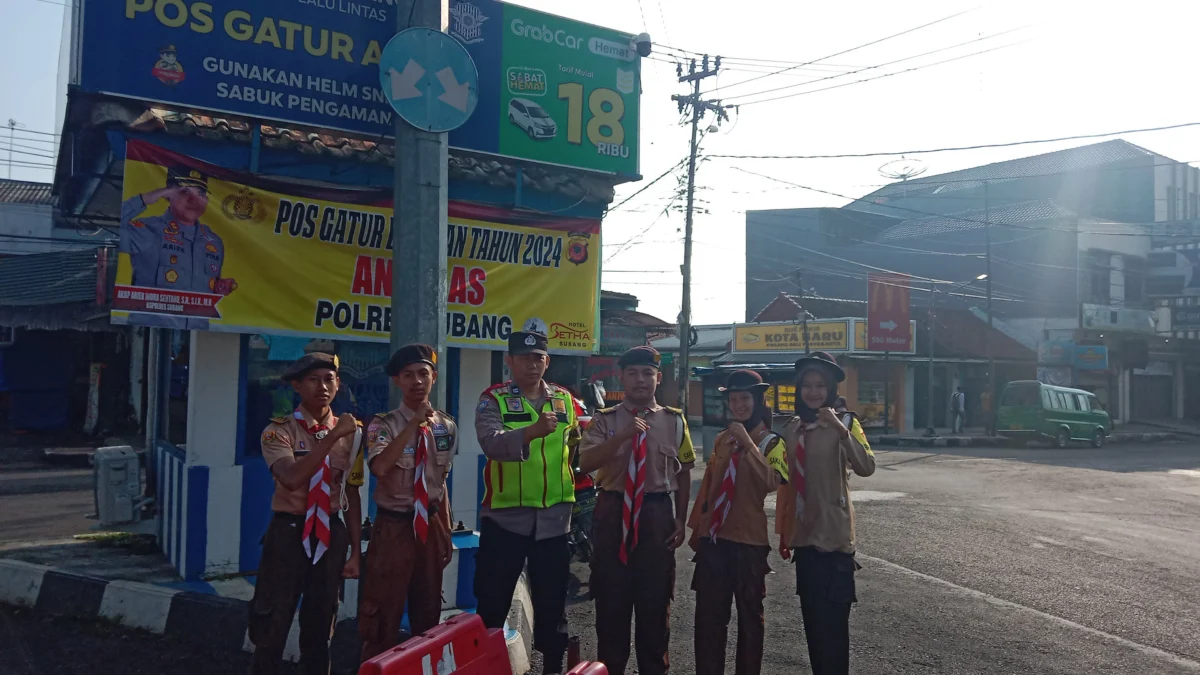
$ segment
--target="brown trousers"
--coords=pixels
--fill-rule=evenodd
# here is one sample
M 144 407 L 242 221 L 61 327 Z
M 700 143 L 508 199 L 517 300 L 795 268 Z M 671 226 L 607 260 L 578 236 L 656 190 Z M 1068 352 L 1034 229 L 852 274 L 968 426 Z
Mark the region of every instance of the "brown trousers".
M 618 559 L 622 538 L 623 493 L 602 491 L 598 497 L 593 519 L 593 556 L 591 560 L 590 590 L 596 606 L 597 656 L 612 675 L 623 675 L 630 656 L 631 622 L 636 611 L 636 632 L 634 637 L 639 675 L 661 675 L 669 671 L 670 612 L 675 582 L 675 556 L 665 543 L 675 530 L 672 496 L 664 493 L 646 494 L 639 520 L 639 543 L 629 554 L 627 566 Z
M 249 638 L 255 646 L 250 674 L 255 675 L 273 675 L 281 672 L 283 653 L 299 600 L 303 596 L 299 614 L 301 671 L 307 675 L 328 675 L 330 668 L 329 644 L 335 624 L 343 571 L 349 545 L 348 530 L 337 515 L 330 518 L 331 546 L 314 565 L 303 549 L 302 537 L 304 516 L 276 513 L 267 530 L 253 598 L 249 606 Z
M 401 513 L 378 508 L 367 551 L 365 575 L 362 583 L 358 619 L 358 630 L 363 643 L 361 658 L 364 662 L 398 644 L 403 615 L 407 605 L 411 634 L 418 635 L 438 625 L 442 606 L 442 585 L 444 561 L 452 545 L 449 533 L 435 515 L 438 509 L 436 504 L 431 511 L 427 541 L 423 545 L 415 536 L 412 513 Z
M 694 634 L 697 675 L 724 675 L 729 620 L 731 619 L 731 605 L 736 604 L 738 628 L 735 662 L 735 675 L 759 675 L 762 664 L 765 634 L 764 599 L 766 594 L 765 577 L 770 571 L 767 560 L 769 546 L 755 546 L 718 539 L 715 544 L 706 538 L 701 541 L 700 548 L 694 560 L 696 564 L 691 588 L 696 594 L 696 610 Z

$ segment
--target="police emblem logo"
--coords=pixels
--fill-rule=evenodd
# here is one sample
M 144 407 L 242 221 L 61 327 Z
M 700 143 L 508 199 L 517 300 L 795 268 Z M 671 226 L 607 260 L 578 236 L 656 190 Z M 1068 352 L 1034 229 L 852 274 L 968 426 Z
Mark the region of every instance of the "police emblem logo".
M 506 407 L 509 412 L 522 412 L 524 408 L 522 399 L 517 398 L 508 398 L 506 401 Z
M 267 429 L 262 435 L 260 441 L 261 443 L 265 444 L 273 442 L 279 439 L 278 433 L 272 429 Z
M 589 257 L 589 244 L 586 233 L 571 233 L 568 243 L 568 260 L 575 265 L 580 265 L 587 261 Z
M 222 202 L 222 211 L 229 219 L 246 220 L 255 220 L 260 209 L 258 200 L 248 188 L 242 188 L 238 192 L 227 197 Z
M 477 412 L 484 412 L 487 408 L 489 404 L 487 399 L 483 399 L 478 402 L 477 408 Z
M 435 436 L 435 443 L 437 451 L 446 451 L 450 449 L 450 437 L 446 435 Z
M 168 270 L 165 275 L 165 280 L 169 283 L 175 283 L 178 281 L 179 275 L 176 270 Z
M 563 399 L 552 399 L 552 408 L 555 413 L 564 414 L 567 412 L 566 407 L 566 403 Z
M 530 335 L 531 336 L 527 336 L 524 342 L 526 346 L 535 346 L 537 342 L 534 336 Z

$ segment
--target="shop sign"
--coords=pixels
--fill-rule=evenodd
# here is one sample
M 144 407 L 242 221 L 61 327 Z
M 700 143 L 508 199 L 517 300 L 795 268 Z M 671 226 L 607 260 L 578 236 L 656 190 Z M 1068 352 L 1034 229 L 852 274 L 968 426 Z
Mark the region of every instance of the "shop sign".
M 1083 370 L 1108 370 L 1108 349 L 1106 346 L 1084 345 L 1076 345 L 1073 354 L 1072 364 L 1076 369 Z
M 766 324 L 741 324 L 734 327 L 734 352 L 805 352 L 806 346 L 812 351 L 822 351 L 841 352 L 849 351 L 849 337 L 850 319 L 843 319 L 832 321 L 809 321 L 807 325 L 796 323 Z
M 1134 309 L 1104 305 L 1082 304 L 1083 327 L 1090 329 L 1106 329 L 1129 332 L 1155 334 L 1157 329 L 1157 321 L 1155 313 L 1149 310 Z
M 882 353 L 883 350 L 879 348 L 868 349 L 868 321 L 860 319 L 854 319 L 855 343 L 854 352 L 875 352 Z M 915 354 L 916 342 L 913 337 L 916 331 L 916 325 L 915 321 L 910 320 L 908 326 L 906 344 L 906 348 L 902 350 L 897 347 L 886 350 L 895 354 Z
M 345 131 L 375 138 L 392 136 L 396 116 L 379 79 L 382 50 L 396 32 L 398 6 L 391 0 L 261 0 L 252 3 L 229 0 L 94 0 L 83 3 L 78 83 L 80 90 L 257 119 Z M 453 148 L 629 176 L 638 174 L 641 68 L 630 35 L 493 0 L 450 1 L 448 33 L 463 45 L 479 68 L 478 106 L 467 122 L 448 135 Z
M 910 310 L 911 278 L 906 275 L 882 273 L 868 273 L 868 317 L 866 331 L 866 341 L 871 351 L 887 351 L 908 352 L 912 350 L 912 333 L 907 328 L 910 321 Z
M 392 254 L 391 191 L 329 190 L 268 181 L 211 166 L 141 141 L 129 141 L 126 153 L 120 248 L 112 316 L 113 323 L 388 342 L 391 328 Z M 600 231 L 599 220 L 531 218 L 500 209 L 450 202 L 447 238 L 447 344 L 455 347 L 504 349 L 510 332 L 532 327 L 547 333 L 555 353 L 592 354 L 597 346 Z
M 647 336 L 645 327 L 603 324 L 600 329 L 601 333 L 600 342 L 600 353 L 607 355 L 621 355 L 634 347 L 647 344 Z
M 1200 306 L 1174 306 L 1170 308 L 1171 314 L 1171 330 L 1193 330 L 1200 329 Z

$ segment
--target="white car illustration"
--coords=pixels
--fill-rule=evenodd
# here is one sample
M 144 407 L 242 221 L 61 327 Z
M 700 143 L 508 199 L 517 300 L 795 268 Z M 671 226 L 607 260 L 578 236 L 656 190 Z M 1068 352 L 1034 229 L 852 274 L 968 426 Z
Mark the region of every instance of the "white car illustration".
M 533 139 L 553 139 L 557 133 L 557 126 L 555 122 L 541 106 L 527 99 L 521 98 L 512 98 L 508 107 L 508 117 L 510 122 L 523 130 Z

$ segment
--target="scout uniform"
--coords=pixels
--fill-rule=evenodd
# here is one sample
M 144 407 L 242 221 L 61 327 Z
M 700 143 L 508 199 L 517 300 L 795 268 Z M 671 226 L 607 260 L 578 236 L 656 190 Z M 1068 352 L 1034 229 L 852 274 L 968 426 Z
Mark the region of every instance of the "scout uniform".
M 848 484 L 848 469 L 861 476 L 869 476 L 875 471 L 875 459 L 860 424 L 853 418 L 848 434 L 841 428 L 826 427 L 812 418 L 794 417 L 784 429 L 791 483 L 779 489 L 776 508 L 776 532 L 781 536 L 781 545 L 792 549 L 797 573 L 797 587 L 813 673 L 817 675 L 844 675 L 849 672 L 849 617 L 851 606 L 856 600 L 854 574 L 859 567 L 854 558 L 855 548 L 854 512 Z M 829 354 L 818 352 L 795 363 L 799 380 L 810 367 L 824 369 L 832 383 L 844 381 L 844 373 Z M 798 394 L 797 407 L 803 406 Z
M 770 546 L 764 503 L 766 496 L 788 480 L 785 442 L 767 428 L 758 443 L 757 450 L 731 446 L 726 442 L 732 432 L 725 430 L 717 436 L 688 525 L 693 531 L 691 540 L 697 553 L 692 589 L 696 594 L 695 625 L 695 660 L 697 675 L 719 675 L 724 673 L 728 626 L 732 604 L 736 603 L 738 624 L 735 674 L 740 675 L 758 675 L 761 671 L 765 635 L 764 600 L 766 594 L 765 577 L 770 571 L 767 561 Z M 732 372 L 722 392 L 763 390 L 770 386 L 754 371 L 740 370 Z
M 565 388 L 540 381 L 534 391 L 522 391 L 512 382 L 496 385 L 483 392 L 476 410 L 475 430 L 487 462 L 484 469 L 484 496 L 480 511 L 481 529 L 474 586 L 478 604 L 477 612 L 488 628 L 503 628 L 518 580 L 527 563 L 534 615 L 534 648 L 543 653 L 545 673 L 559 673 L 567 645 L 565 605 L 569 570 L 567 539 L 574 498 L 574 479 L 570 455 L 578 437 L 577 413 L 572 396 Z M 543 333 L 513 332 L 509 339 L 509 355 L 547 354 L 547 338 Z M 559 421 L 551 435 L 525 444 L 524 429 L 536 422 L 542 413 L 554 413 Z
M 169 207 L 163 215 L 139 218 L 149 207 L 142 195 L 136 195 L 122 202 L 120 252 L 128 254 L 133 268 L 132 286 L 205 293 L 228 293 L 228 288 L 221 278 L 224 255 L 223 241 L 209 227 L 198 222 L 194 226 L 180 224 Z M 193 187 L 208 191 L 207 177 L 199 171 L 178 166 L 168 171 L 167 186 Z M 208 319 L 162 316 L 166 327 L 204 329 L 208 327 Z
M 453 417 L 435 410 L 431 423 L 422 426 L 406 447 L 394 467 L 380 478 L 373 493 L 377 508 L 368 550 L 358 622 L 359 633 L 363 643 L 362 658 L 363 662 L 396 645 L 402 619 L 407 604 L 412 635 L 423 633 L 438 624 L 442 605 L 442 575 L 452 549 L 448 506 L 446 502 L 446 481 L 457 446 L 458 433 Z M 367 430 L 367 463 L 373 463 L 403 432 L 416 413 L 402 402 L 398 409 L 375 416 Z M 425 363 L 436 371 L 436 353 L 427 345 L 410 345 L 397 350 L 387 365 L 388 376 L 395 377 L 410 364 Z
M 670 611 L 675 583 L 675 553 L 667 546 L 676 525 L 672 496 L 695 463 L 695 455 L 683 411 L 654 404 L 636 411 L 624 404 L 596 412 L 580 444 L 581 457 L 641 417 L 650 424 L 648 432 L 636 436 L 595 474 L 599 492 L 593 518 L 593 547 L 590 584 L 596 604 L 597 660 L 605 664 L 610 673 L 623 674 L 629 659 L 631 619 L 636 611 L 637 625 L 635 640 L 639 674 L 658 675 L 669 670 Z M 618 362 L 618 367 L 649 365 L 660 368 L 661 356 L 650 347 L 639 347 L 625 353 Z
M 283 653 L 299 598 L 304 597 L 299 614 L 301 663 L 304 672 L 312 675 L 329 673 L 329 642 L 337 612 L 343 567 L 352 541 L 338 513 L 345 507 L 344 490 L 357 490 L 363 481 L 361 456 L 355 457 L 361 433 L 339 440 L 328 456 L 329 472 L 318 471 L 313 477 L 322 476 L 322 485 L 314 481 L 299 490 L 289 490 L 276 479 L 271 509 L 274 513 L 263 540 L 263 549 L 253 598 L 249 605 L 249 638 L 255 646 L 252 674 L 280 673 Z M 315 419 L 302 406 L 289 416 L 272 418 L 261 436 L 262 455 L 269 469 L 284 457 L 300 458 L 308 453 L 338 422 L 331 410 L 324 419 Z M 328 354 L 312 353 L 295 362 L 281 378 L 290 383 L 317 368 L 337 369 L 337 358 Z M 324 504 L 318 493 L 328 487 L 327 528 L 322 527 Z

